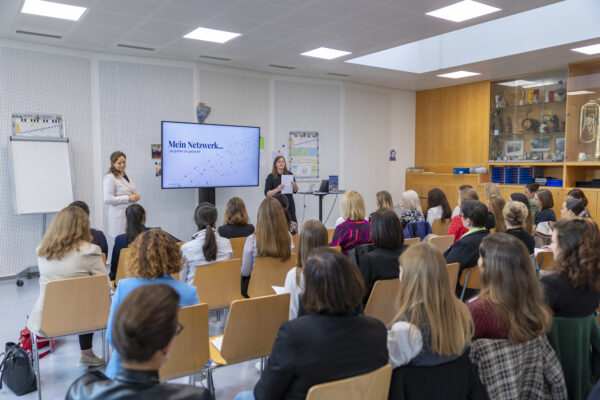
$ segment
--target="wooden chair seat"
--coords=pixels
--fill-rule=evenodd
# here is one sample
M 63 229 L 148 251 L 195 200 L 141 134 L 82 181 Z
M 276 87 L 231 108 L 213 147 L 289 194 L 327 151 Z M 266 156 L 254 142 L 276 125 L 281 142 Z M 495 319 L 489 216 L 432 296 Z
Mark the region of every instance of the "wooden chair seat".
M 379 280 L 375 282 L 364 311 L 365 315 L 373 317 L 384 323 L 384 325 L 389 326 L 393 321 L 398 312 L 399 307 L 398 300 L 398 293 L 400 289 L 400 279 L 390 279 L 388 280 Z
M 421 239 L 418 237 L 414 238 L 409 238 L 404 240 L 404 244 L 405 244 L 409 246 L 420 243 Z
M 196 267 L 193 283 L 197 290 L 199 299 L 201 303 L 208 303 L 208 310 L 215 310 L 229 307 L 233 301 L 243 299 L 240 289 L 240 279 L 241 259 L 232 259 L 217 262 L 210 264 Z
M 446 222 L 442 222 L 442 220 L 441 219 L 437 219 L 433 221 L 432 229 L 432 233 L 436 234 L 440 236 L 446 236 L 451 222 L 451 219 L 447 219 Z
M 270 295 L 274 293 L 272 286 L 284 286 L 286 275 L 289 270 L 297 264 L 297 253 L 292 253 L 289 259 L 285 261 L 270 257 L 257 257 L 252 271 L 248 288 L 248 293 L 249 297 L 254 297 Z
M 389 363 L 378 369 L 368 373 L 354 377 L 316 385 L 310 388 L 307 395 L 306 400 L 362 400 L 366 399 L 373 400 L 387 400 L 388 398 L 392 372 L 392 368 Z
M 342 252 L 341 246 L 337 246 L 333 247 L 330 247 L 333 249 L 337 251 Z
M 229 239 L 231 244 L 233 253 L 232 258 L 233 259 L 241 259 L 243 255 L 243 251 L 246 240 L 246 237 L 243 237 L 239 238 L 235 238 Z
M 454 242 L 455 235 L 445 235 L 444 236 L 434 237 L 430 238 L 430 243 L 440 250 L 443 254 Z

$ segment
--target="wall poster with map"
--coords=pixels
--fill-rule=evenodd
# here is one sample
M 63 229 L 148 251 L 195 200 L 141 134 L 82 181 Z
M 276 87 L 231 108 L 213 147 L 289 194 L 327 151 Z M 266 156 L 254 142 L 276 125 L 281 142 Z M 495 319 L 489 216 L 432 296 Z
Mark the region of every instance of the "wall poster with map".
M 289 159 L 290 169 L 296 179 L 304 180 L 319 179 L 319 133 L 312 131 L 290 131 L 289 136 Z

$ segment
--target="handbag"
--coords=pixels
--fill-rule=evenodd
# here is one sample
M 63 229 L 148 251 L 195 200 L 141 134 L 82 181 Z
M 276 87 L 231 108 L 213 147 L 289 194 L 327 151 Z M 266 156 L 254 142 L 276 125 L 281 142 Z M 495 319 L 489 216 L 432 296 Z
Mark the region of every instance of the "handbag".
M 19 346 L 23 348 L 26 352 L 31 353 L 32 348 L 31 343 L 31 336 L 30 330 L 26 328 L 20 331 Z M 37 345 L 38 349 L 48 346 L 51 342 L 43 337 L 37 336 Z M 49 354 L 51 350 L 47 350 L 38 354 L 39 360 Z M 56 339 L 52 339 L 52 348 L 54 348 L 56 343 Z
M 32 362 L 27 352 L 17 344 L 13 343 L 6 343 L 7 350 L 4 358 L 0 366 L 0 389 L 2 389 L 2 382 L 18 396 L 37 390 L 36 377 L 33 370 Z

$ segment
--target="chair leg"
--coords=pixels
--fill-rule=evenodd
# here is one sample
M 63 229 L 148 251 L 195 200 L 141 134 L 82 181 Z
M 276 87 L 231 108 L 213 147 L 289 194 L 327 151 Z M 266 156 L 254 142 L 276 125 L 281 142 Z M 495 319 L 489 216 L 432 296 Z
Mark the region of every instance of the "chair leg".
M 42 396 L 41 395 L 41 375 L 39 365 L 39 355 L 37 337 L 34 332 L 30 332 L 31 345 L 33 361 L 34 368 L 36 376 L 36 381 L 38 396 L 38 400 L 41 400 Z
M 207 372 L 207 379 L 208 389 L 214 399 L 216 400 L 216 397 L 214 383 L 212 373 L 212 368 L 210 367 L 208 367 Z
M 217 321 L 221 321 L 221 310 L 216 310 L 216 319 Z
M 106 365 L 107 356 L 106 351 L 106 329 L 103 329 L 101 332 L 102 347 L 102 351 L 103 365 Z
M 467 273 L 463 287 L 460 298 L 461 301 L 463 301 L 467 287 L 471 271 L 469 270 L 468 269 Z

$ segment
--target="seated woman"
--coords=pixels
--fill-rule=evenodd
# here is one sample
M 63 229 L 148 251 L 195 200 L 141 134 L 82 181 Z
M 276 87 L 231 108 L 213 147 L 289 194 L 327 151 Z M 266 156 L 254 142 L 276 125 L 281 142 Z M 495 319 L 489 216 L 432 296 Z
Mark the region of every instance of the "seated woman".
M 396 213 L 391 210 L 379 210 L 373 214 L 371 225 L 371 231 L 374 247 L 374 249 L 363 256 L 360 261 L 359 269 L 364 279 L 366 287 L 366 298 L 367 300 L 377 280 L 394 279 L 398 278 L 399 256 L 409 247 L 404 242 L 404 237 L 400 221 Z
M 453 219 L 460 214 L 461 195 L 460 193 L 468 189 L 473 189 L 472 185 L 466 184 L 465 185 L 461 185 L 459 186 L 458 195 L 458 201 L 457 205 L 453 210 L 451 217 L 451 219 Z
M 92 244 L 98 245 L 106 258 L 108 255 L 108 244 L 105 236 L 103 232 L 99 230 L 93 228 L 89 228 L 93 238 Z M 90 211 L 89 206 L 83 201 L 78 200 L 73 202 L 68 206 L 73 206 L 81 208 L 86 214 L 89 219 Z
M 402 210 L 400 218 L 402 225 L 403 230 L 410 222 L 416 222 L 425 221 L 419 199 L 418 194 L 413 190 L 408 190 L 403 193 L 401 202 Z
M 218 228 L 219 235 L 225 238 L 231 239 L 233 238 L 246 237 L 254 233 L 255 227 L 251 224 L 249 224 L 249 219 L 244 202 L 240 197 L 232 197 L 227 203 L 224 216 L 223 225 Z
M 575 188 L 570 190 L 567 194 L 567 198 L 570 199 L 576 199 L 581 201 L 585 210 L 587 213 L 587 217 L 591 217 L 590 211 L 588 208 L 588 200 L 585 194 L 582 190 L 578 188 Z
M 528 218 L 529 214 L 526 203 L 515 201 L 510 201 L 503 207 L 503 216 L 506 227 L 506 233 L 511 235 L 522 241 L 526 247 L 529 254 L 534 254 L 535 245 L 535 241 L 532 235 L 524 229 L 524 225 Z
M 92 238 L 88 216 L 81 208 L 70 206 L 60 211 L 53 219 L 37 250 L 37 259 L 40 276 L 39 280 L 40 290 L 39 295 L 27 321 L 27 328 L 34 334 L 45 336 L 44 332 L 40 330 L 42 309 L 47 283 L 51 281 L 94 275 L 106 275 L 106 270 L 99 247 L 91 243 Z M 98 366 L 103 364 L 103 359 L 94 354 L 92 348 L 92 333 L 79 335 L 79 341 L 81 352 L 78 366 Z M 109 284 L 107 277 L 107 297 Z
M 505 200 L 501 197 L 496 195 L 492 195 L 488 199 L 488 222 L 486 225 L 486 229 L 494 229 L 497 233 L 506 231 L 506 227 L 504 222 L 503 213 L 503 209 L 505 205 Z
M 506 339 L 515 344 L 524 343 L 546 334 L 550 330 L 552 322 L 552 314 L 550 308 L 545 304 L 542 288 L 537 278 L 525 245 L 518 239 L 510 234 L 498 233 L 486 237 L 481 243 L 478 267 L 481 273 L 480 283 L 481 287 L 479 295 L 467 304 L 473 319 L 475 330 L 473 338 Z M 522 204 L 516 203 L 523 208 Z
M 289 212 L 289 201 L 287 197 L 280 193 L 273 195 L 272 197 L 279 201 L 284 210 L 285 215 L 288 225 L 290 234 L 294 235 L 298 233 L 298 226 L 297 222 L 293 221 Z
M 428 192 L 427 205 L 427 220 L 433 227 L 433 222 L 437 219 L 441 219 L 445 223 L 446 221 L 451 219 L 451 210 L 446 196 L 442 190 L 438 188 L 434 188 Z
M 539 190 L 540 185 L 537 183 L 533 182 L 526 185 L 524 189 L 524 194 L 527 198 L 530 204 L 530 208 L 533 214 L 534 213 L 535 214 L 538 210 L 538 206 L 536 205 L 534 197 L 536 192 Z
M 520 202 L 526 206 L 527 212 L 527 216 L 523 224 L 524 230 L 529 233 L 534 233 L 533 212 L 531 209 L 530 204 L 526 196 L 522 193 L 513 193 L 509 196 L 511 201 L 516 201 Z
M 288 226 L 283 209 L 278 201 L 271 197 L 267 197 L 261 203 L 258 210 L 256 232 L 247 237 L 244 247 L 241 268 L 241 292 L 243 296 L 248 297 L 247 292 L 251 274 L 257 257 L 270 257 L 277 258 L 283 261 L 289 260 L 292 252 L 294 251 L 294 245 L 288 229 Z
M 376 193 L 376 205 L 377 209 L 376 211 L 388 209 L 393 211 L 394 207 L 392 198 L 391 194 L 387 191 L 380 191 Z M 374 213 L 371 213 L 368 219 L 371 223 L 371 219 Z
M 304 280 L 302 270 L 312 250 L 316 248 L 328 246 L 328 233 L 326 228 L 319 220 L 310 220 L 303 224 L 300 234 L 299 243 L 297 251 L 297 266 L 288 271 L 285 281 L 284 287 L 284 291 L 291 294 L 290 301 L 290 306 L 289 319 L 292 320 L 298 316 L 299 308 L 299 296 L 304 292 Z
M 252 392 L 242 392 L 235 399 L 304 399 L 312 386 L 326 382 L 356 376 L 375 370 L 388 362 L 388 353 L 386 347 L 386 329 L 382 322 L 360 313 L 364 291 L 364 286 L 361 276 L 348 259 L 339 252 L 328 248 L 313 249 L 303 268 L 305 290 L 301 300 L 304 308 L 308 314 L 282 324 L 279 331 L 266 367 Z
M 192 236 L 192 240 L 182 245 L 181 250 L 186 263 L 180 273 L 180 279 L 192 285 L 196 267 L 214 262 L 231 259 L 233 253 L 230 241 L 228 239 L 220 237 L 214 228 L 217 220 L 218 214 L 216 207 L 209 203 L 204 203 L 197 206 L 194 215 L 194 220 L 199 230 Z
M 541 189 L 535 193 L 534 198 L 534 202 L 538 209 L 538 210 L 534 215 L 534 222 L 536 226 L 543 222 L 556 222 L 556 216 L 554 210 L 551 208 L 554 207 L 554 203 L 552 194 L 549 190 L 545 189 Z
M 112 252 L 110 271 L 109 275 L 111 280 L 115 280 L 121 250 L 128 247 L 136 238 L 141 233 L 149 229 L 145 227 L 146 215 L 144 208 L 140 204 L 135 203 L 128 206 L 125 211 L 126 221 L 126 233 L 116 236 Z
M 454 242 L 457 242 L 464 234 L 468 232 L 468 229 L 463 225 L 462 218 L 459 211 L 459 214 L 452 218 L 451 223 L 448 229 L 447 235 L 455 235 Z M 460 191 L 458 196 L 459 200 L 459 205 L 462 205 L 463 202 L 467 200 L 479 200 L 478 193 L 472 188 L 467 188 Z
M 564 219 L 576 217 L 588 218 L 590 217 L 583 204 L 580 200 L 572 198 L 564 201 L 561 210 L 561 219 Z
M 213 396 L 205 389 L 199 387 L 159 382 L 158 370 L 167 360 L 175 338 L 185 327 L 177 321 L 180 296 L 173 288 L 164 284 L 139 287 L 131 292 L 122 302 L 115 313 L 112 330 L 114 345 L 123 362 L 123 366 L 112 381 L 99 370 L 89 371 L 74 382 L 69 389 L 66 398 L 68 400 L 96 400 L 124 398 L 133 399 L 188 399 L 211 400 Z
M 336 227 L 332 238 L 331 247 L 340 246 L 343 253 L 347 255 L 348 252 L 357 245 L 371 243 L 370 223 L 365 220 L 365 207 L 363 198 L 360 193 L 354 190 L 350 190 L 344 194 L 342 201 L 342 208 L 344 221 Z
M 141 286 L 157 284 L 165 284 L 171 286 L 180 296 L 179 306 L 195 305 L 199 303 L 197 292 L 195 287 L 181 281 L 176 280 L 170 275 L 180 272 L 184 261 L 179 247 L 174 239 L 167 233 L 157 228 L 153 228 L 140 234 L 131 245 L 132 261 L 130 272 L 132 277 L 120 280 L 112 300 L 111 308 L 107 326 L 107 341 L 114 346 L 113 339 L 113 327 L 116 311 L 123 300 L 135 289 Z M 114 379 L 121 367 L 121 362 L 117 349 L 114 349 L 105 373 L 110 379 Z

